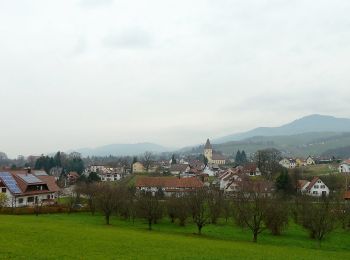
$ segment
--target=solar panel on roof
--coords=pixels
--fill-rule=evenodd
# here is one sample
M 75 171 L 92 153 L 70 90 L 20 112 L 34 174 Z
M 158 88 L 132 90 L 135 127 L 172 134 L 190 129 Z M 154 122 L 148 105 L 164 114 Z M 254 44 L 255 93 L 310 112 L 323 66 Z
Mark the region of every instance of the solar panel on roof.
M 27 183 L 30 184 L 39 183 L 43 182 L 41 180 L 32 174 L 18 174 L 19 177 Z
M 5 184 L 12 193 L 21 193 L 21 191 L 17 185 L 17 183 L 11 174 L 7 172 L 0 172 L 0 178 Z

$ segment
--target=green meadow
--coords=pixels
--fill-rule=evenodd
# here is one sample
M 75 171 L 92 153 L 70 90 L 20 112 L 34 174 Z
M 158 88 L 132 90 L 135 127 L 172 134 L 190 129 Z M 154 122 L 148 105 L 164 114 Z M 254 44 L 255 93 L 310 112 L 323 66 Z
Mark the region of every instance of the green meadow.
M 190 223 L 185 228 L 172 223 L 166 218 L 156 225 L 152 231 L 148 231 L 145 221 L 137 219 L 134 223 L 113 217 L 110 226 L 105 225 L 103 215 L 92 216 L 88 213 L 75 213 L 73 214 L 49 214 L 36 216 L 30 215 L 0 215 L 0 259 L 236 259 L 350 259 L 350 233 L 339 229 L 326 238 L 320 248 L 314 240 L 309 239 L 307 233 L 298 226 L 291 224 L 288 230 L 282 235 L 278 237 L 272 236 L 267 230 L 259 236 L 257 244 L 252 243 L 250 232 L 234 226 L 230 220 L 227 224 L 222 220 L 218 225 L 206 225 L 201 236 L 196 234 L 196 227 Z

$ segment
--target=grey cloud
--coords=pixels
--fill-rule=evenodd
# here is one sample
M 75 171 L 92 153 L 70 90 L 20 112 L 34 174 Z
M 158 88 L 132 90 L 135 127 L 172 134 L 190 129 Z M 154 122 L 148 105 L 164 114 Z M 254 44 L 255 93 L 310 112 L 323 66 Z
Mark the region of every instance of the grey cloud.
M 121 32 L 118 32 L 112 33 L 106 36 L 103 40 L 103 44 L 104 46 L 112 48 L 133 49 L 148 48 L 152 46 L 152 38 L 150 34 L 144 30 L 140 29 L 129 29 Z

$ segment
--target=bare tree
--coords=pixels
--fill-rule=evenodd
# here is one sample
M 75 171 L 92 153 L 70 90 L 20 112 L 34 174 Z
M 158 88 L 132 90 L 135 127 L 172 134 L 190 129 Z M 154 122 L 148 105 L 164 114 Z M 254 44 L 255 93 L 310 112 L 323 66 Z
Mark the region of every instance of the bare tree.
M 87 199 L 88 206 L 90 211 L 93 216 L 96 210 L 96 197 L 98 193 L 99 189 L 98 184 L 96 183 L 83 183 L 83 182 L 76 185 L 75 190 L 78 194 L 79 193 Z
M 229 218 L 231 217 L 233 209 L 232 210 L 232 205 L 230 200 L 224 198 L 223 201 L 222 209 L 224 218 L 225 218 L 225 222 L 227 223 Z
M 284 229 L 288 226 L 289 212 L 289 208 L 287 203 L 283 200 L 279 198 L 269 199 L 265 214 L 265 218 L 264 220 L 266 227 L 270 230 L 273 235 L 280 235 Z
M 281 152 L 276 149 L 272 148 L 268 149 L 266 149 L 257 151 L 254 159 L 258 167 L 262 173 L 267 179 L 272 179 L 273 175 L 280 171 L 281 167 L 279 163 L 279 162 L 281 158 Z
M 217 220 L 220 216 L 223 209 L 223 201 L 224 199 L 222 191 L 221 191 L 217 189 L 210 189 L 208 193 L 208 206 L 210 215 L 211 223 L 216 224 L 217 222 Z
M 102 211 L 105 217 L 106 224 L 109 225 L 110 223 L 110 217 L 117 207 L 118 198 L 117 194 L 117 190 L 116 186 L 110 183 L 100 183 L 98 189 L 98 195 L 96 196 L 96 200 L 98 208 Z
M 119 211 L 120 215 L 125 219 L 132 220 L 134 224 L 134 221 L 136 217 L 137 212 L 136 211 L 137 209 L 135 201 L 135 191 L 132 189 L 125 189 L 124 187 L 124 192 L 123 198 L 120 202 Z
M 320 198 L 319 201 L 316 201 L 311 198 L 308 198 L 304 195 L 298 204 L 298 211 L 297 222 L 309 231 L 310 237 L 317 240 L 320 245 L 325 236 L 332 232 L 335 228 L 339 213 L 337 209 L 337 204 L 331 198 L 325 197 Z
M 253 242 L 257 242 L 258 235 L 266 228 L 264 224 L 264 220 L 266 215 L 267 203 L 267 197 L 262 192 L 262 187 L 261 187 L 252 183 L 248 184 L 246 189 L 242 189 L 242 191 L 238 193 L 234 204 L 235 206 L 235 217 L 237 224 L 243 227 L 248 227 L 252 231 L 253 235 Z
M 167 208 L 167 211 L 172 223 L 174 223 L 176 218 L 177 220 L 178 218 L 180 226 L 185 226 L 186 221 L 189 216 L 188 202 L 188 198 L 187 196 L 183 196 L 177 197 L 174 196 L 167 200 L 166 204 Z
M 139 204 L 137 206 L 138 214 L 141 218 L 145 218 L 148 222 L 148 226 L 149 230 L 152 230 L 152 223 L 156 223 L 158 219 L 162 218 L 163 208 L 157 196 L 152 196 L 152 193 L 142 193 L 144 194 L 139 194 L 137 203 Z
M 174 223 L 176 218 L 177 209 L 178 203 L 177 198 L 174 196 L 172 196 L 172 197 L 166 200 L 166 207 L 168 215 L 171 221 L 171 223 Z
M 191 193 L 188 198 L 188 206 L 192 214 L 192 216 L 194 223 L 196 223 L 198 230 L 198 234 L 201 234 L 201 231 L 204 226 L 208 223 L 209 219 L 209 212 L 207 203 L 207 199 L 208 195 L 207 190 L 203 189 L 198 189 L 198 190 L 191 192 Z
M 146 170 L 147 171 L 148 171 L 151 165 L 153 158 L 154 157 L 152 152 L 146 151 L 144 154 L 143 163 Z

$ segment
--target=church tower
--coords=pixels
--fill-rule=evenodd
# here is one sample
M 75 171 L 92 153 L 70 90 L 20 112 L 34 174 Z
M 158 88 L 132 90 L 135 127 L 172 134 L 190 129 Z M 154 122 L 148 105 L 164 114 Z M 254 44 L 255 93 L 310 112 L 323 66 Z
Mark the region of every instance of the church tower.
M 212 157 L 213 153 L 212 146 L 210 143 L 209 139 L 208 138 L 204 147 L 204 156 L 208 159 L 208 163 L 211 163 L 212 161 Z

